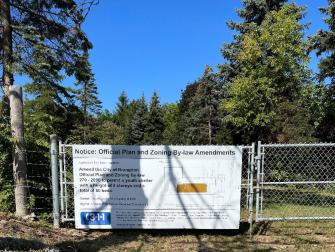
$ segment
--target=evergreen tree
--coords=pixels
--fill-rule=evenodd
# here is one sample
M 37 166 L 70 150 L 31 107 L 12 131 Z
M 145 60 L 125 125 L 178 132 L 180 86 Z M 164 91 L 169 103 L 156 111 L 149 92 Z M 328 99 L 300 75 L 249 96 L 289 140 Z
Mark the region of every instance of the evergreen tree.
M 137 101 L 134 105 L 135 111 L 132 118 L 131 122 L 129 126 L 129 130 L 127 142 L 130 144 L 134 144 L 139 145 L 144 143 L 144 138 L 146 130 L 148 112 L 147 110 L 147 106 L 145 101 L 144 94 L 141 99 Z
M 41 1 L 1 0 L 1 23 L 4 28 L 1 35 L 3 41 L 1 48 L 3 55 L 2 66 L 3 70 L 2 83 L 2 88 L 5 100 L 8 99 L 8 92 L 9 86 L 13 84 L 13 76 L 14 72 L 29 76 L 34 81 L 36 76 L 44 79 L 44 84 L 61 95 L 67 92 L 59 84 L 59 79 L 53 77 L 63 71 L 68 75 L 76 74 L 82 70 L 81 65 L 79 64 L 83 49 L 91 48 L 91 44 L 84 33 L 79 27 L 87 14 L 86 12 L 95 1 L 79 1 L 69 0 L 51 1 L 47 0 Z M 5 104 L 4 110 L 8 110 L 8 104 Z
M 219 118 L 219 103 L 223 96 L 222 86 L 218 83 L 217 79 L 212 70 L 209 66 L 206 66 L 203 76 L 197 81 L 187 86 L 184 92 L 183 91 L 181 100 L 178 105 L 179 110 L 176 128 L 177 128 L 179 143 L 190 144 L 207 144 L 218 143 L 217 134 L 222 125 Z
M 33 89 L 38 90 L 41 85 L 45 85 L 57 96 L 57 100 L 70 99 L 69 91 L 60 85 L 61 78 L 61 74 L 74 75 L 82 70 L 78 62 L 83 50 L 91 47 L 90 43 L 81 29 L 80 25 L 84 20 L 88 10 L 94 3 L 94 1 L 84 1 L 82 2 L 70 0 L 50 1 L 51 0 L 37 1 L 9 0 L 1 0 L 0 21 L 2 27 L 0 36 L 1 40 L 0 46 L 2 75 L 1 88 L 3 95 L 2 115 L 9 116 L 10 107 L 9 100 L 9 88 L 14 82 L 14 74 L 16 73 L 28 76 L 32 81 L 32 85 L 36 85 Z M 14 175 L 14 179 L 24 184 L 26 178 L 25 165 L 22 163 L 21 167 L 15 168 Z M 27 213 L 25 199 L 26 189 L 22 189 L 22 193 L 19 192 L 21 205 L 17 208 L 18 214 L 23 215 Z M 44 90 L 42 92 L 38 91 L 37 95 L 48 92 Z M 18 156 L 22 157 L 22 155 L 14 155 L 15 159 Z M 21 145 L 19 149 L 25 149 Z M 16 159 L 13 163 L 17 163 Z M 58 103 L 64 103 L 64 101 Z
M 319 135 L 323 141 L 335 141 L 335 41 L 335 0 L 328 0 L 328 8 L 322 8 L 320 11 L 328 16 L 325 20 L 330 30 L 320 30 L 317 34 L 313 39 L 315 48 L 318 56 L 321 57 L 319 65 L 319 76 L 320 80 L 326 82 L 327 86 L 325 104 L 325 115 L 319 129 Z
M 84 143 L 92 143 L 93 138 L 92 140 L 89 135 L 92 135 L 92 131 L 94 130 L 95 120 L 94 116 L 100 112 L 101 108 L 101 102 L 98 97 L 98 93 L 97 86 L 95 82 L 95 78 L 90 65 L 88 57 L 88 51 L 85 49 L 84 55 L 80 59 L 82 70 L 76 74 L 76 79 L 78 80 L 76 84 L 80 89 L 75 90 L 76 95 L 75 98 L 79 103 L 80 112 L 79 118 L 82 117 L 82 120 L 79 120 L 75 130 L 72 133 L 78 138 L 77 141 Z
M 319 65 L 320 71 L 319 76 L 321 80 L 329 79 L 330 83 L 330 86 L 335 86 L 335 42 L 334 44 L 335 38 L 335 0 L 328 0 L 329 6 L 326 8 L 321 8 L 321 12 L 327 15 L 325 21 L 329 27 L 329 31 L 320 30 L 317 34 L 314 39 L 315 44 L 314 45 L 316 49 L 318 56 L 325 56 L 320 59 L 320 63 Z
M 117 107 L 116 112 L 116 113 L 121 114 L 127 109 L 129 101 L 127 95 L 125 91 L 123 90 L 120 95 L 118 99 Z
M 162 106 L 163 114 L 163 123 L 165 127 L 163 134 L 163 143 L 168 145 L 181 143 L 180 142 L 177 126 L 180 118 L 180 114 L 178 105 L 173 103 L 169 103 L 171 104 L 166 104 Z
M 130 122 L 131 118 L 130 111 L 130 107 L 129 100 L 125 91 L 122 91 L 119 97 L 118 98 L 118 102 L 116 106 L 116 109 L 114 119 L 117 125 L 118 125 L 124 129 L 126 129 L 128 126 Z
M 212 144 L 216 143 L 216 135 L 220 127 L 219 112 L 219 105 L 223 94 L 221 85 L 217 83 L 215 76 L 209 66 L 206 66 L 205 72 L 202 77 L 198 82 L 197 88 L 189 104 L 188 111 L 184 114 L 186 125 L 185 126 L 184 134 L 189 144 Z
M 159 98 L 155 90 L 154 92 L 149 105 L 149 109 L 146 128 L 145 131 L 145 135 L 144 140 L 146 144 L 161 144 L 163 141 L 163 134 L 165 126 L 164 125 L 163 116 L 163 112 L 161 107 L 159 103 Z
M 187 85 L 184 91 L 182 89 L 181 98 L 178 104 L 178 112 L 179 110 L 178 117 L 176 126 L 177 130 L 177 140 L 176 144 L 185 144 L 189 142 L 186 134 L 186 130 L 188 122 L 188 118 L 187 114 L 191 103 L 195 93 L 199 85 L 199 83 L 198 82 L 194 82 L 192 83 Z

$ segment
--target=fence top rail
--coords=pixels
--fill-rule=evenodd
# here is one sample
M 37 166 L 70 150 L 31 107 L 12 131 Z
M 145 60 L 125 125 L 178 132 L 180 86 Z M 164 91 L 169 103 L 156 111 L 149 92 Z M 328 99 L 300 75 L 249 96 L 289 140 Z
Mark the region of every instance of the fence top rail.
M 260 146 L 263 147 L 279 147 L 277 148 L 284 147 L 313 147 L 334 146 L 335 148 L 335 143 L 306 143 L 288 144 L 265 144 L 261 143 Z
M 253 148 L 253 145 L 144 145 L 147 146 L 234 146 L 239 147 L 243 149 Z M 61 146 L 66 147 L 73 147 L 79 145 L 101 145 L 99 144 L 61 144 Z M 115 146 L 129 146 L 127 145 L 112 145 Z M 142 146 L 140 145 L 133 145 L 135 146 Z M 100 144 L 103 145 L 109 145 L 107 144 Z M 133 146 L 132 145 L 128 145 L 131 146 Z

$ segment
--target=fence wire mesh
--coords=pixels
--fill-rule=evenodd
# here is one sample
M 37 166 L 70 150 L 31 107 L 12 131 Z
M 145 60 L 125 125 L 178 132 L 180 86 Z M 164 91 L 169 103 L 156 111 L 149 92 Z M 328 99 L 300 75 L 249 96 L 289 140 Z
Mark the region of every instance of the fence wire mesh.
M 60 145 L 60 156 L 59 160 L 60 166 L 60 179 L 61 215 L 61 221 L 65 222 L 66 221 L 74 221 L 74 195 L 73 172 L 73 166 L 72 149 L 72 145 Z
M 27 199 L 29 211 L 38 214 L 49 214 L 51 217 L 52 209 L 52 191 L 51 178 L 50 159 L 50 155 L 49 150 L 35 150 L 26 150 L 27 174 L 27 195 L 28 199 Z
M 258 187 L 261 189 L 257 195 L 259 204 L 255 207 L 259 209 L 257 218 L 259 221 L 264 220 L 288 220 L 311 219 L 335 219 L 335 144 L 287 144 L 283 145 L 260 145 L 260 163 Z
M 25 184 L 21 185 L 16 185 L 12 169 L 14 164 L 12 162 L 8 164 L 10 168 L 5 170 L 1 175 L 0 181 L 1 187 L 1 207 L 2 211 L 15 211 L 15 194 L 25 198 L 26 205 L 29 213 L 38 217 L 46 218 L 51 220 L 52 212 L 52 192 L 50 168 L 50 154 L 48 149 L 42 149 L 38 150 L 25 150 L 24 153 L 27 171 Z M 16 188 L 25 186 L 25 193 L 23 194 L 14 193 Z

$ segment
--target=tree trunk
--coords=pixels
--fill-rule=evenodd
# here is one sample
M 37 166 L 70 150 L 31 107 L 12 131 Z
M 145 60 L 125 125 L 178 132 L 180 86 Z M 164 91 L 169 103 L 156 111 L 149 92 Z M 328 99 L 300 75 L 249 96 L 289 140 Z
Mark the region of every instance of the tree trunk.
M 208 137 L 209 143 L 211 146 L 212 142 L 212 129 L 211 118 L 212 120 L 211 113 L 211 108 L 209 111 L 208 127 Z
M 22 92 L 22 88 L 17 86 L 11 86 L 9 89 L 10 104 L 11 108 L 10 112 L 11 124 L 11 128 L 15 144 L 13 159 L 13 171 L 15 187 L 15 195 L 16 215 L 20 216 L 24 216 L 28 214 L 27 205 L 27 180 L 26 182 L 27 173 L 24 137 L 23 112 Z
M 83 131 L 84 136 L 84 143 L 87 144 L 87 130 L 88 120 L 87 116 L 88 118 L 87 111 L 87 90 L 88 84 L 85 80 L 84 85 L 84 91 L 83 95 L 82 106 L 84 118 L 84 128 L 83 126 L 84 132 Z
M 10 112 L 9 95 L 9 88 L 13 83 L 13 64 L 12 41 L 12 30 L 11 23 L 10 4 L 10 0 L 0 0 L 1 5 L 1 9 L 0 13 L 1 17 L 1 22 L 3 27 L 2 40 L 3 62 L 3 68 L 2 83 L 3 87 L 2 87 L 4 95 L 3 98 L 4 99 L 3 112 L 4 115 L 9 116 Z
M 4 99 L 3 114 L 6 116 L 10 116 L 11 122 L 11 130 L 13 135 L 14 141 L 13 166 L 13 171 L 15 187 L 15 193 L 16 215 L 23 216 L 27 214 L 27 191 L 26 176 L 27 170 L 26 166 L 24 141 L 23 126 L 23 114 L 22 93 L 22 89 L 19 87 L 13 87 L 13 48 L 11 19 L 10 0 L 0 0 L 1 8 L 0 13 L 1 23 L 3 27 L 2 38 L 2 42 L 3 62 L 2 89 L 3 87 Z

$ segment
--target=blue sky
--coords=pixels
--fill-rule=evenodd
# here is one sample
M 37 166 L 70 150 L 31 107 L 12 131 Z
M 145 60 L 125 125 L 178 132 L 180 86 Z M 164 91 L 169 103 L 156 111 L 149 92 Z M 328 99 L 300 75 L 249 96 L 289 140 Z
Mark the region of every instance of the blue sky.
M 114 110 L 120 91 L 125 90 L 131 100 L 139 97 L 144 94 L 148 100 L 155 89 L 160 96 L 162 103 L 179 101 L 181 90 L 189 83 L 197 79 L 202 75 L 205 65 L 208 64 L 214 67 L 223 61 L 220 50 L 223 44 L 232 40 L 232 31 L 228 29 L 226 23 L 230 20 L 238 20 L 235 10 L 241 6 L 241 0 L 104 0 L 100 0 L 99 5 L 94 7 L 89 15 L 85 24 L 84 29 L 94 46 L 90 54 L 90 58 L 96 78 L 100 96 L 104 109 Z M 310 22 L 311 24 L 308 34 L 314 34 L 318 29 L 326 27 L 318 10 L 319 7 L 327 6 L 327 0 L 296 0 L 297 4 L 307 6 L 307 15 L 303 22 Z M 317 61 L 314 56 L 310 66 L 316 70 Z

